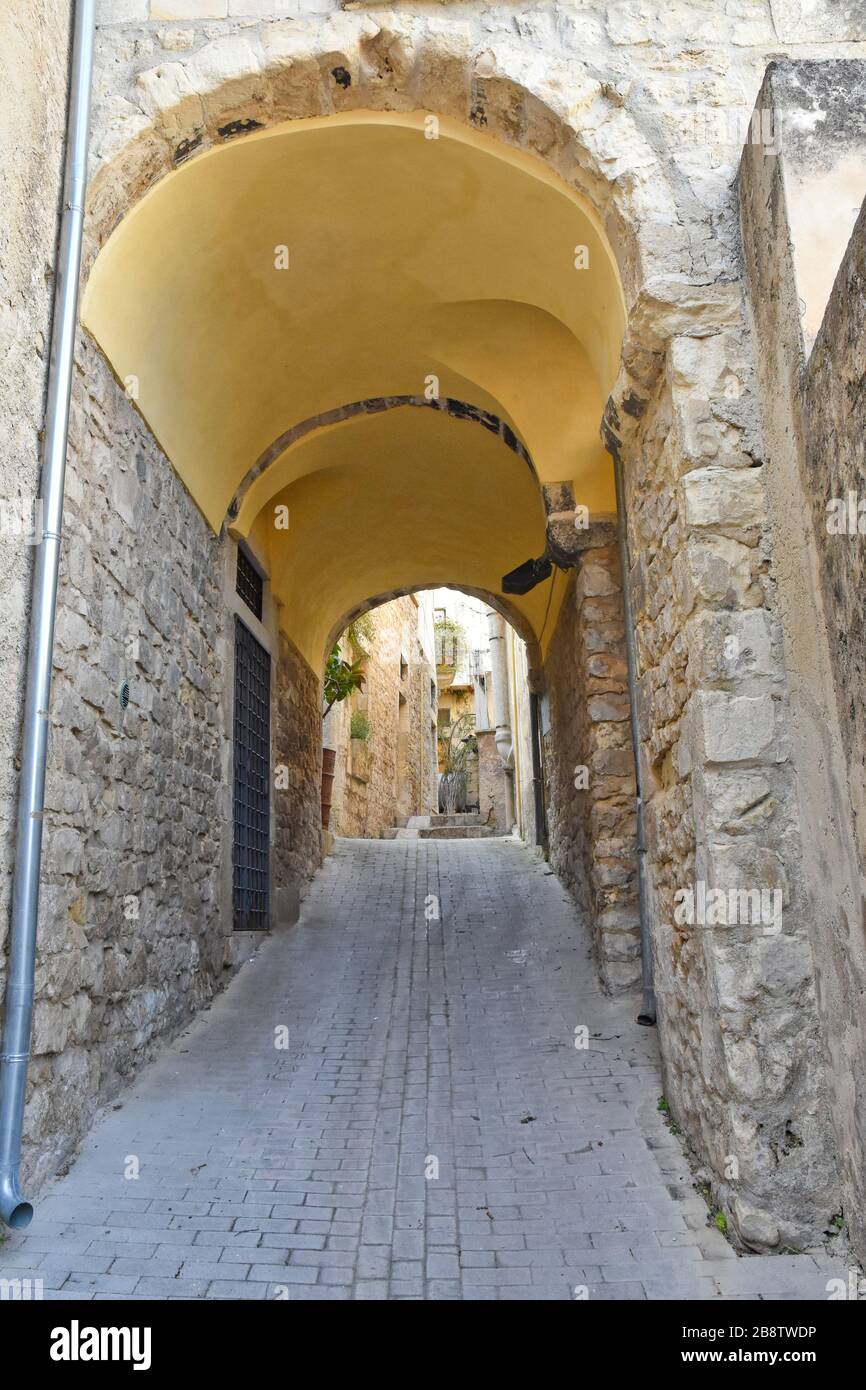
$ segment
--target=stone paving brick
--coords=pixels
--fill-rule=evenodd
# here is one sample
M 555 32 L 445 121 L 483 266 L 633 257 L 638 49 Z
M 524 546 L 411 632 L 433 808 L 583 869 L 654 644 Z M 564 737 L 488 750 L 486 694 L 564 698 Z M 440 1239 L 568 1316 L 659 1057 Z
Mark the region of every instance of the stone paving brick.
M 530 851 L 514 841 L 340 841 L 313 885 L 296 928 L 270 938 L 229 987 L 158 1060 L 142 1071 L 120 1109 L 103 1115 L 68 1174 L 45 1192 L 30 1230 L 11 1234 L 0 1248 L 0 1277 L 45 1272 L 45 1298 L 372 1300 L 492 1300 L 659 1299 L 823 1298 L 827 1279 L 848 1274 L 825 1254 L 739 1258 L 709 1220 L 679 1147 L 656 1110 L 661 1084 L 654 1033 L 634 1024 L 634 1000 L 606 998 L 597 986 L 583 926 L 559 883 Z M 291 1050 L 274 1055 L 272 1018 L 289 1022 Z M 586 1024 L 598 1047 L 573 1048 L 576 1025 Z M 129 1152 L 141 1159 L 136 1182 L 122 1176 Z M 426 894 L 439 898 L 440 920 L 425 921 Z
M 197 1297 L 205 1297 L 209 1299 L 250 1300 L 264 1300 L 269 1297 L 268 1286 L 264 1284 L 233 1281 L 223 1281 L 215 1280 L 208 1285 L 206 1294 L 198 1294 Z

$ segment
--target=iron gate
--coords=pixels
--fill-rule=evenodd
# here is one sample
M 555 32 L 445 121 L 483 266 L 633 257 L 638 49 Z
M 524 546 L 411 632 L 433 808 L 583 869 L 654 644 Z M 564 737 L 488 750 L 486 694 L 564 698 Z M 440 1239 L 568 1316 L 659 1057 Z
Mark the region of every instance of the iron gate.
M 266 930 L 269 925 L 269 797 L 270 775 L 270 656 L 240 620 L 236 618 L 235 647 L 234 734 L 233 847 L 233 884 L 234 928 L 238 930 Z

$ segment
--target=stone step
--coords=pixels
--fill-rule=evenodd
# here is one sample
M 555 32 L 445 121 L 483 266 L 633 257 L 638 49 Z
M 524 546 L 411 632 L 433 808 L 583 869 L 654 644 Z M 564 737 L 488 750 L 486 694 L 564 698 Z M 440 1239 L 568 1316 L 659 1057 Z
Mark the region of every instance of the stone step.
M 382 832 L 381 838 L 402 840 L 424 838 L 477 838 L 493 836 L 495 832 L 493 828 L 483 823 L 478 812 L 464 812 L 451 815 L 440 813 L 397 818 L 394 828 L 390 828 Z
M 496 834 L 495 828 L 487 825 L 479 824 L 470 824 L 468 825 L 455 825 L 433 826 L 420 829 L 415 833 L 419 838 L 430 839 L 460 839 L 492 837 Z

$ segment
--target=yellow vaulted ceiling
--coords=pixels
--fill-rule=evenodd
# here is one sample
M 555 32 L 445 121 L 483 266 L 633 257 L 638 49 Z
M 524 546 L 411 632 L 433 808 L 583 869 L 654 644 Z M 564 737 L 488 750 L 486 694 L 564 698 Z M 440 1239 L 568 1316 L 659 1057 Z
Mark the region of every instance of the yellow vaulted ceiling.
M 502 574 L 514 566 L 516 556 L 539 555 L 544 547 L 544 526 L 536 481 L 526 463 L 487 431 L 435 411 L 402 409 L 363 418 L 306 439 L 298 448 L 304 456 L 297 480 L 279 491 L 257 517 L 253 538 L 257 553 L 267 558 L 275 592 L 284 597 L 290 629 L 301 649 L 321 659 L 331 625 L 361 599 L 394 589 L 449 584 L 497 592 Z M 542 629 L 548 593 L 545 584 L 512 601 L 537 633 Z M 288 531 L 273 525 L 275 506 L 288 507 Z M 364 580 L 359 591 L 356 567 L 362 557 Z
M 245 501 L 235 527 L 269 555 L 284 628 L 315 667 L 325 635 L 345 611 L 375 593 L 422 584 L 456 583 L 498 591 L 501 574 L 545 548 L 540 482 L 569 480 L 592 513 L 615 511 L 611 466 L 597 439 L 603 403 L 616 375 L 625 314 L 615 264 L 593 213 L 541 163 L 442 118 L 437 139 L 425 138 L 424 114 L 360 113 L 286 123 L 200 155 L 160 182 L 122 221 L 97 258 L 82 304 L 82 319 L 121 379 L 136 378 L 138 407 L 211 525 L 218 531 L 239 488 Z M 529 451 L 536 471 L 487 429 L 431 410 L 403 408 L 316 428 L 282 454 L 272 446 L 290 428 L 371 396 L 422 396 L 436 377 L 439 393 L 487 410 L 508 423 Z M 548 612 L 548 582 L 516 603 L 547 642 L 555 624 L 557 597 Z M 290 530 L 273 532 L 273 506 L 281 496 L 291 509 Z M 250 487 L 243 482 L 269 448 L 275 459 Z M 577 246 L 585 247 L 589 268 L 575 269 Z

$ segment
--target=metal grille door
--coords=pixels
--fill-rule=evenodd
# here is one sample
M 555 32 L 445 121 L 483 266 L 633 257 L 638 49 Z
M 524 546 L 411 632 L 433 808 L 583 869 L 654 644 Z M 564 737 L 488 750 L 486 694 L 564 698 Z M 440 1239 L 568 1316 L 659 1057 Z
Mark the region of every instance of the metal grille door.
M 270 776 L 270 657 L 240 620 L 236 619 L 234 718 L 233 877 L 234 927 L 238 930 L 266 930 L 269 925 L 269 798 Z

